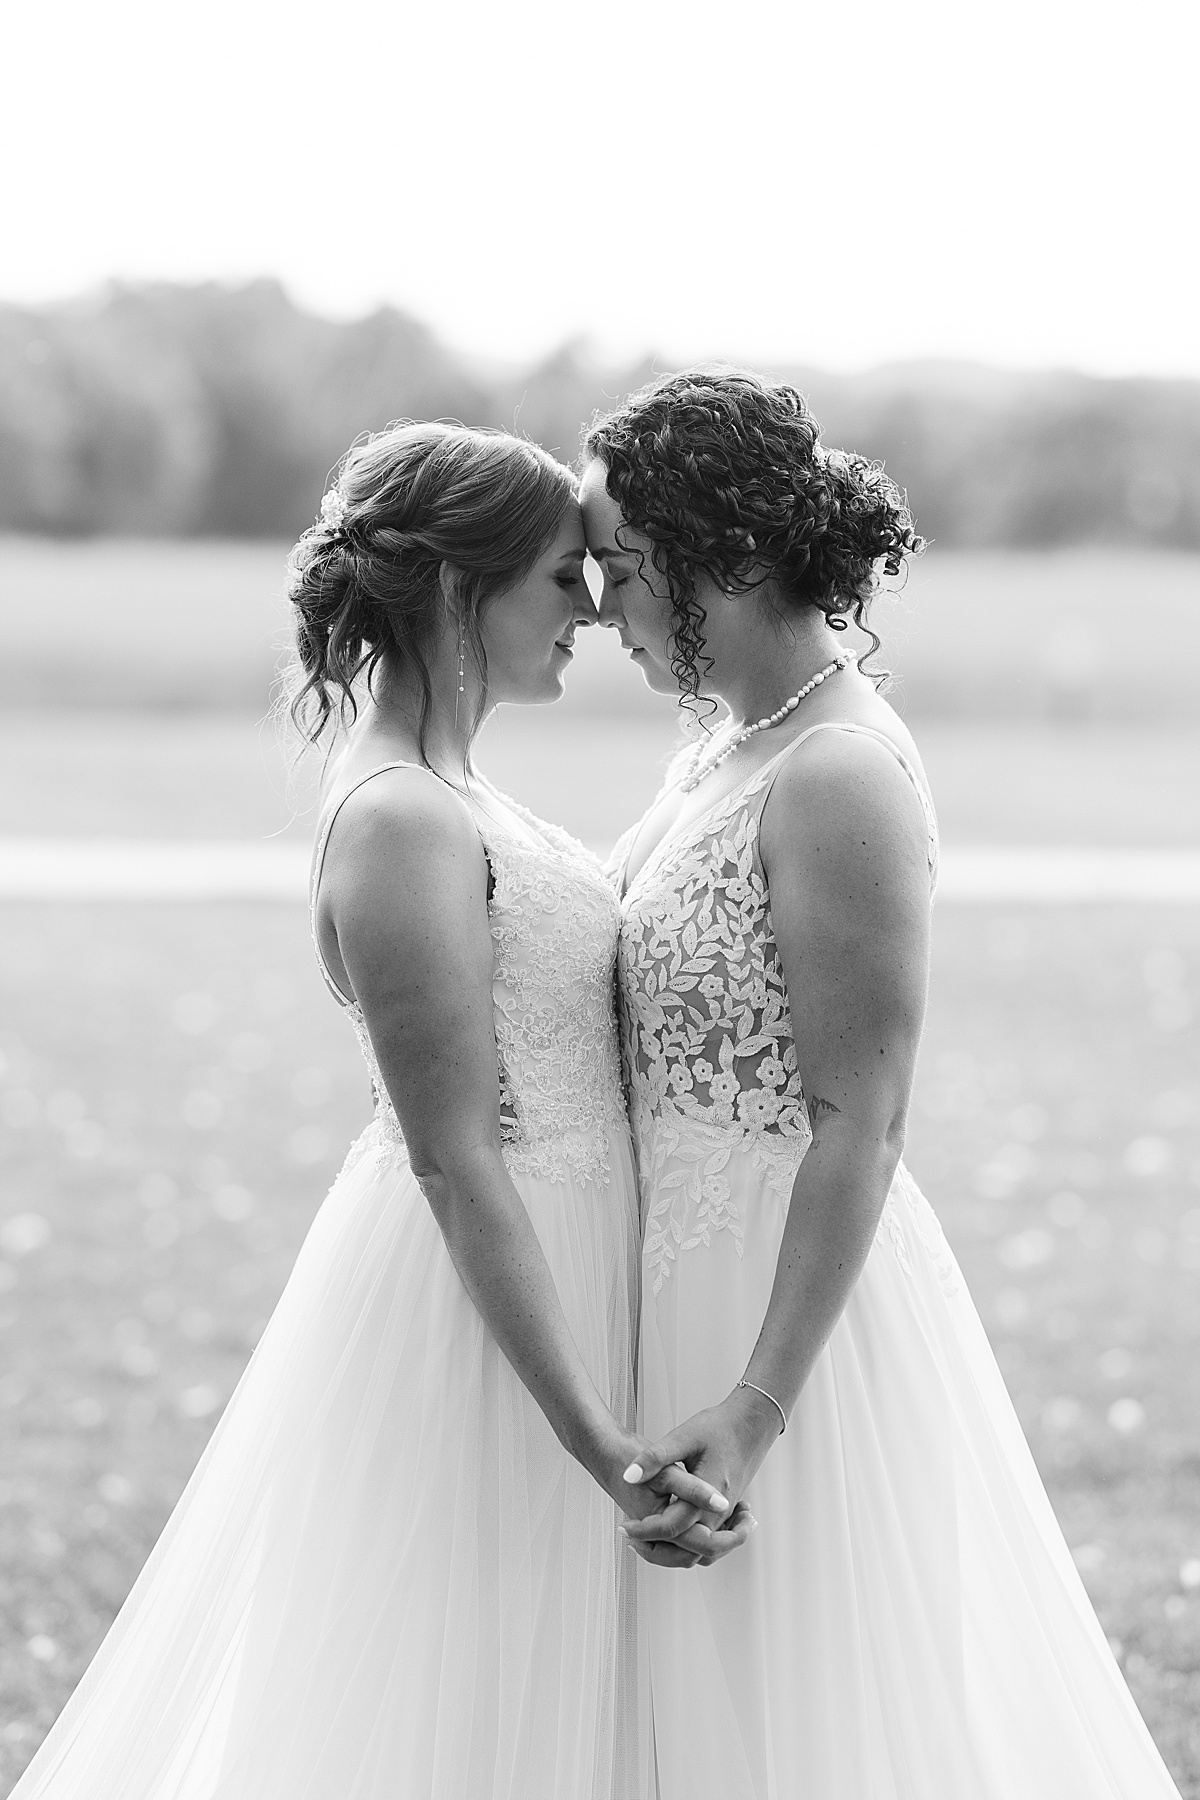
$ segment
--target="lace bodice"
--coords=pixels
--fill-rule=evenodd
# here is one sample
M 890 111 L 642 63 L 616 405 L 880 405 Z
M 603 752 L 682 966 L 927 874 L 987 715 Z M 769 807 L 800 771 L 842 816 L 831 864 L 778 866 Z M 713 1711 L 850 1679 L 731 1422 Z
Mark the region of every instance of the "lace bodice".
M 625 893 L 618 965 L 623 1062 L 643 1195 L 646 1256 L 658 1287 L 678 1249 L 709 1241 L 714 1230 L 728 1230 L 740 1244 L 742 1228 L 724 1172 L 734 1149 L 743 1149 L 785 1200 L 812 1136 L 797 1058 L 785 979 L 772 928 L 769 893 L 758 850 L 762 809 L 782 759 L 811 733 L 804 733 L 741 785 L 653 851 Z M 888 746 L 910 774 L 927 812 L 931 877 L 936 878 L 937 840 L 932 806 L 913 768 L 881 733 L 866 732 Z M 637 827 L 617 847 L 608 869 L 618 882 Z
M 515 802 L 502 798 L 511 825 L 468 801 L 492 872 L 489 904 L 495 953 L 493 1000 L 501 1099 L 501 1137 L 508 1170 L 557 1181 L 568 1170 L 579 1180 L 607 1179 L 609 1133 L 626 1125 L 615 1017 L 614 973 L 620 906 L 596 858 L 566 832 L 542 822 Z M 376 1109 L 372 1127 L 356 1150 L 380 1139 L 403 1152 L 403 1133 L 384 1083 L 362 1011 L 340 991 L 325 965 L 315 931 L 316 893 L 333 819 L 352 787 L 328 810 L 318 833 L 312 888 L 314 946 L 326 983 L 349 1015 L 370 1074 Z

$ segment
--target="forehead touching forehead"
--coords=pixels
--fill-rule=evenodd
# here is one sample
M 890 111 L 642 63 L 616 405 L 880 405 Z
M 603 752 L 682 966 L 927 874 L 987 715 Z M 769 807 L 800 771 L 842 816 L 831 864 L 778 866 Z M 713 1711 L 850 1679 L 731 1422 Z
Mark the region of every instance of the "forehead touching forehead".
M 585 470 L 581 486 L 581 499 L 588 551 L 598 563 L 631 554 L 634 535 L 624 523 L 618 504 L 608 492 L 605 483 L 606 472 L 603 463 L 594 459 Z
M 553 562 L 568 561 L 581 562 L 587 553 L 587 540 L 585 534 L 583 517 L 578 501 L 572 500 L 565 509 L 554 538 L 547 548 L 544 559 Z

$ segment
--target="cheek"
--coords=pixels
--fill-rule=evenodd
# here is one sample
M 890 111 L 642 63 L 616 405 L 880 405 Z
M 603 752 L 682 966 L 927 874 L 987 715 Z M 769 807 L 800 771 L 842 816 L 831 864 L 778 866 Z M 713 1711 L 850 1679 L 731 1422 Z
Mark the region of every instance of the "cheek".
M 521 673 L 545 662 L 552 651 L 554 634 L 551 621 L 543 615 L 543 609 L 533 605 L 502 606 L 485 614 L 481 622 L 481 634 L 492 680 L 505 674 L 520 678 Z
M 672 621 L 672 610 L 669 600 L 656 595 L 639 581 L 626 609 L 628 620 L 647 647 L 666 644 L 670 636 Z

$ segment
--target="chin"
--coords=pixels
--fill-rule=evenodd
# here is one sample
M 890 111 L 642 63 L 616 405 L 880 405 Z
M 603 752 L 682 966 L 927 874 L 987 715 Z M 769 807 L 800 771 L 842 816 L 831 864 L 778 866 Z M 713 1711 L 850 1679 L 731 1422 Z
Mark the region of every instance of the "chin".
M 565 668 L 546 667 L 540 670 L 524 669 L 520 678 L 497 683 L 490 688 L 490 698 L 494 704 L 511 705 L 536 705 L 551 704 L 562 698 L 565 690 Z
M 563 697 L 565 690 L 564 680 L 559 672 L 551 672 L 540 683 L 528 685 L 520 694 L 512 696 L 508 703 L 526 705 L 543 705 L 555 703 Z
M 644 682 L 653 692 L 677 698 L 680 692 L 677 680 L 671 670 L 658 667 L 647 660 L 642 663 L 641 671 Z

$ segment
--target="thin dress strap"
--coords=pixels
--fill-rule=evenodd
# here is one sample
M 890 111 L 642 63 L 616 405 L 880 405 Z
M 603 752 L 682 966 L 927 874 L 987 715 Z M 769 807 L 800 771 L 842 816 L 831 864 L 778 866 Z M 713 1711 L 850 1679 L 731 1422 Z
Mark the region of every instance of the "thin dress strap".
M 936 815 L 932 799 L 924 782 L 909 759 L 887 734 L 875 728 L 851 722 L 829 720 L 810 726 L 780 752 L 773 765 L 768 764 L 769 776 L 762 789 L 762 802 L 764 806 L 780 769 L 789 756 L 807 739 L 819 731 L 830 730 L 844 731 L 873 738 L 884 746 L 894 757 L 906 774 L 916 791 L 925 816 L 927 831 L 927 852 L 932 883 L 936 885 L 939 856 L 939 839 Z
M 432 770 L 425 769 L 424 765 L 406 760 L 396 760 L 378 766 L 355 780 L 340 796 L 327 812 L 318 830 L 310 889 L 310 931 L 319 968 L 325 982 L 336 1001 L 343 1007 L 356 1007 L 358 1003 L 346 995 L 331 976 L 320 946 L 316 922 L 316 907 L 318 892 L 331 830 L 342 807 L 352 794 L 376 776 L 400 768 L 418 768 L 440 780 Z

